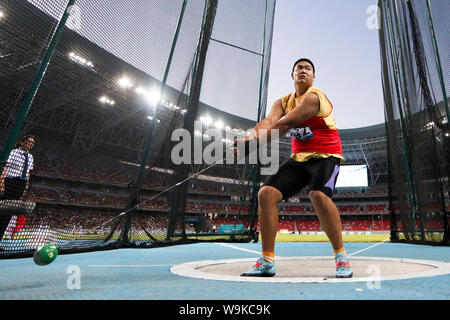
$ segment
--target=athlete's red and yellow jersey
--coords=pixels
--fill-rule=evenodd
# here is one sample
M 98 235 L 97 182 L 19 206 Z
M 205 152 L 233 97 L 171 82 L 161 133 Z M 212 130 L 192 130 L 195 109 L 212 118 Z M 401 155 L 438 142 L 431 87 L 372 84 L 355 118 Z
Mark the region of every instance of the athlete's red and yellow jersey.
M 292 154 L 291 158 L 300 162 L 305 162 L 312 158 L 327 158 L 331 156 L 341 159 L 342 164 L 344 161 L 342 146 L 336 123 L 332 113 L 333 107 L 331 103 L 323 92 L 319 89 L 315 87 L 310 87 L 304 95 L 295 98 L 295 92 L 285 96 L 281 99 L 282 103 L 282 108 L 285 116 L 297 106 L 299 105 L 304 96 L 311 93 L 315 93 L 319 97 L 320 103 L 320 109 L 318 114 L 305 121 L 298 124 L 293 129 L 291 137 L 292 147 Z

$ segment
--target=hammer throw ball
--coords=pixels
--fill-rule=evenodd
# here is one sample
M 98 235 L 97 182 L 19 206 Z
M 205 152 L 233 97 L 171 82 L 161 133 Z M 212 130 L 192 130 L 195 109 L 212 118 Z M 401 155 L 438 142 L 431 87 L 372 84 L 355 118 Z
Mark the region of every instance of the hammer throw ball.
M 55 260 L 58 255 L 58 251 L 57 247 L 53 244 L 46 244 L 41 246 L 34 252 L 33 259 L 36 264 L 42 266 L 47 265 L 51 263 Z

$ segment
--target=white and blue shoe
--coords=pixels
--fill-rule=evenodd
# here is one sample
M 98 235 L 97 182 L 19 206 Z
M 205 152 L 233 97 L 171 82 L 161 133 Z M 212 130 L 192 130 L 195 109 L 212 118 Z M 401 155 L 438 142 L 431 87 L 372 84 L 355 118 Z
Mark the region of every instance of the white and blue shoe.
M 336 266 L 336 277 L 339 278 L 351 278 L 353 275 L 352 268 L 351 268 L 349 260 L 346 254 L 342 253 L 337 253 L 335 258 Z
M 257 263 L 248 271 L 241 274 L 241 276 L 258 277 L 271 277 L 275 275 L 276 274 L 276 270 L 275 263 L 272 263 L 265 261 L 263 257 L 260 257 L 257 261 Z

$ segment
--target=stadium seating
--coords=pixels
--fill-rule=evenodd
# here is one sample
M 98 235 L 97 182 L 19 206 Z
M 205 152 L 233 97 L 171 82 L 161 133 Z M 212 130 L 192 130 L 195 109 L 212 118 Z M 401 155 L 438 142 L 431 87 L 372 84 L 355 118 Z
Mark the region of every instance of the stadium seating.
M 136 166 L 124 165 L 110 159 L 105 159 L 105 163 L 91 162 L 87 159 L 83 163 L 79 163 L 66 156 L 47 155 L 40 159 L 37 163 L 34 175 L 41 177 L 41 181 L 45 181 L 44 185 L 32 185 L 27 196 L 35 202 L 78 205 L 88 207 L 101 207 L 121 209 L 125 207 L 129 198 L 128 184 L 135 178 L 137 172 Z M 342 218 L 342 231 L 389 231 L 389 219 L 385 218 L 381 220 L 370 218 L 349 218 L 352 214 L 359 215 L 387 214 L 388 205 L 386 198 L 376 202 L 375 197 L 387 197 L 387 186 L 376 186 L 368 188 L 339 189 L 333 198 L 341 199 L 337 205 Z M 238 184 L 232 183 L 228 180 L 218 178 L 217 181 L 193 179 L 188 188 L 188 194 L 195 194 L 195 197 L 189 198 L 186 203 L 186 213 L 209 213 L 222 215 L 229 214 L 248 214 L 250 209 L 248 202 L 243 204 L 240 200 L 244 187 Z M 322 231 L 314 209 L 309 203 L 306 206 L 304 200 L 309 201 L 307 192 L 303 191 L 294 202 L 283 203 L 280 208 L 279 230 L 310 232 Z M 156 190 L 165 190 L 173 179 L 172 173 L 163 170 L 153 172 L 146 178 L 143 184 L 144 188 Z M 148 200 L 150 196 L 141 196 L 140 205 L 141 210 L 150 210 L 162 212 L 168 212 L 170 208 L 169 204 L 159 199 Z M 45 177 L 53 177 L 66 178 L 79 181 L 91 181 L 97 184 L 98 190 L 94 188 L 84 189 L 70 186 L 62 180 L 45 179 Z M 201 200 L 201 194 L 230 195 L 232 200 L 214 201 L 205 199 Z M 316 220 L 293 220 L 286 217 L 300 215 L 313 215 Z M 214 223 L 232 224 L 236 223 L 235 219 L 216 219 Z M 123 190 L 117 189 L 108 190 L 109 184 L 122 186 Z M 429 228 L 433 229 L 440 226 L 430 221 Z M 248 226 L 248 221 L 240 219 L 238 223 Z M 362 201 L 368 197 L 367 202 Z M 257 220 L 256 226 L 260 228 Z M 103 188 L 100 183 L 105 184 Z
M 361 219 L 362 220 L 357 219 L 359 220 L 351 220 L 347 222 L 345 229 L 345 231 L 369 231 L 369 229 L 371 226 L 373 222 L 374 221 L 369 220 L 365 220 Z
M 338 210 L 342 213 L 359 213 L 361 210 L 359 205 L 340 205 L 339 207 L 338 205 Z
M 365 190 L 365 194 L 369 196 L 387 196 L 388 194 L 388 190 L 387 186 L 383 186 L 385 187 L 370 187 Z
M 285 205 L 283 208 L 283 212 L 287 214 L 293 214 L 300 213 L 298 214 L 305 213 L 306 213 L 306 209 L 305 206 L 295 205 Z
M 299 232 L 303 232 L 312 231 L 316 232 L 320 231 L 320 222 L 315 220 L 296 220 L 297 229 Z
M 387 204 L 369 204 L 365 205 L 365 212 L 368 213 L 387 213 Z
M 386 231 L 390 230 L 390 221 L 388 220 L 375 220 L 374 225 L 373 223 L 371 231 Z
M 443 222 L 438 219 L 431 219 L 430 221 L 429 219 L 425 225 L 425 229 L 427 230 L 431 230 L 435 231 L 440 230 L 441 232 L 444 228 L 442 223 Z
M 288 220 L 280 220 L 278 226 L 278 230 L 288 230 L 290 232 L 295 232 L 294 221 Z

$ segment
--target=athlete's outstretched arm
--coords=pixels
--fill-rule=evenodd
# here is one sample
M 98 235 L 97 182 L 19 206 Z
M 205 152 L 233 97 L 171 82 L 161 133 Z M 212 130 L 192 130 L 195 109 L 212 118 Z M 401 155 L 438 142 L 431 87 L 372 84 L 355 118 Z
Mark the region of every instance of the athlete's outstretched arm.
M 267 117 L 257 124 L 250 134 L 244 138 L 239 140 L 242 141 L 256 139 L 259 135 L 259 130 L 263 129 L 267 130 L 274 126 L 283 116 L 284 114 L 282 107 L 282 103 L 281 99 L 277 99 L 279 100 L 275 101 L 270 112 Z M 236 139 L 234 145 L 231 147 L 234 151 L 235 155 L 238 155 L 237 141 Z
M 299 105 L 298 105 L 283 118 L 275 122 L 272 126 L 268 127 L 266 132 L 263 131 L 261 132 L 257 130 L 257 134 L 258 140 L 268 141 L 267 142 L 271 141 L 271 130 L 279 130 L 278 136 L 280 137 L 285 134 L 299 123 L 306 121 L 312 117 L 318 114 L 320 110 L 320 101 L 318 96 L 314 93 L 310 93 L 303 98 Z M 261 139 L 263 134 L 267 135 L 267 140 Z
M 248 137 L 244 138 L 247 139 L 251 139 L 257 136 L 258 136 L 258 131 L 262 129 L 269 129 L 280 120 L 283 116 L 282 103 L 280 98 L 279 100 L 275 101 L 270 112 L 267 117 L 257 124 L 253 130 Z

